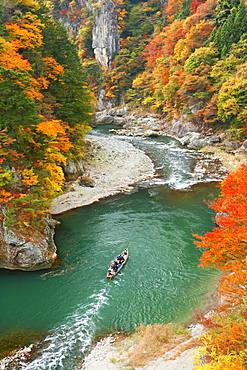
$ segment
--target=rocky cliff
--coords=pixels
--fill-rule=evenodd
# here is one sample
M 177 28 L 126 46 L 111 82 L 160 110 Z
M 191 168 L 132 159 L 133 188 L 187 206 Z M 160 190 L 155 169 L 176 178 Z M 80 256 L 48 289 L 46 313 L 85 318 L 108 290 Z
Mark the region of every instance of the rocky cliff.
M 108 69 L 110 68 L 115 55 L 119 49 L 119 42 L 118 29 L 117 18 L 115 12 L 115 3 L 111 0 L 105 0 L 102 4 L 96 11 L 92 35 L 93 43 L 92 41 L 92 46 L 94 50 L 96 60 L 97 60 L 100 65 Z
M 56 17 L 62 19 L 65 26 L 69 31 L 69 33 L 74 35 L 80 45 L 79 37 L 80 39 L 80 33 L 83 33 L 83 28 L 90 18 L 91 25 L 90 29 L 91 37 L 89 37 L 90 42 L 89 48 L 92 48 L 97 62 L 103 68 L 110 69 L 114 58 L 120 47 L 118 31 L 118 25 L 117 16 L 115 10 L 115 3 L 111 0 L 105 0 L 101 1 L 95 0 L 91 1 L 87 0 L 75 0 L 71 6 L 71 2 L 66 0 L 62 2 L 58 0 L 58 5 L 55 6 L 54 10 Z
M 36 229 L 16 230 L 14 231 L 7 227 L 4 222 L 1 222 L 0 227 L 0 268 L 4 268 L 12 270 L 34 271 L 51 267 L 57 257 L 55 244 L 53 239 L 55 226 L 56 222 L 49 217 L 42 233 Z

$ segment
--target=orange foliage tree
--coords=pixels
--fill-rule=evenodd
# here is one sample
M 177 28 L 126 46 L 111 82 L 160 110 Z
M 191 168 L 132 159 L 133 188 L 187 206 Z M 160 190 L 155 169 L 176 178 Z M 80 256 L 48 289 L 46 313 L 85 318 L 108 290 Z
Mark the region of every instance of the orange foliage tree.
M 0 17 L 2 21 L 0 28 L 0 186 L 0 202 L 1 206 L 0 219 L 5 221 L 7 226 L 26 226 L 34 225 L 38 227 L 43 227 L 45 218 L 48 212 L 51 199 L 62 191 L 64 179 L 64 174 L 62 166 L 66 164 L 67 157 L 75 155 L 82 158 L 83 139 L 89 128 L 86 124 L 92 114 L 92 102 L 90 94 L 85 84 L 83 72 L 75 49 L 68 39 L 65 30 L 55 22 L 47 7 L 48 1 L 19 0 L 11 2 L 5 2 L 0 5 Z M 62 51 L 57 46 L 58 42 L 63 45 Z M 51 33 L 56 35 L 50 37 Z
M 241 303 L 246 294 L 247 272 L 247 257 L 246 253 L 247 245 L 247 164 L 243 164 L 238 170 L 228 175 L 221 185 L 221 196 L 213 203 L 211 207 L 217 214 L 217 227 L 203 236 L 195 235 L 200 241 L 195 242 L 196 246 L 204 250 L 201 259 L 201 266 L 206 267 L 208 266 L 217 268 L 224 272 L 220 285 L 221 291 L 224 295 L 227 302 L 237 303 Z
M 227 315 L 221 316 L 217 315 L 213 319 L 214 326 L 208 332 L 202 336 L 201 340 L 202 346 L 199 351 L 199 355 L 194 368 L 196 370 L 246 370 L 246 357 L 247 335 L 247 322 L 242 315 L 240 310 L 240 314 L 235 312 L 235 316 Z
M 191 14 L 194 14 L 196 11 L 199 5 L 200 5 L 206 1 L 204 0 L 192 0 L 190 6 L 190 10 Z

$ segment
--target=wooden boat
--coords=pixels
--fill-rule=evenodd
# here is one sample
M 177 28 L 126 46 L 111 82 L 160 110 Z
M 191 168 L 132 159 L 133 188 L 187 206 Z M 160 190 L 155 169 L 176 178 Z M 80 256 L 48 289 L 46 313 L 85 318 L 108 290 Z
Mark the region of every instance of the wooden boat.
M 124 250 L 119 256 L 123 257 L 122 258 L 122 262 L 119 267 L 115 271 L 112 267 L 112 265 L 115 264 L 116 261 L 118 261 L 117 256 L 111 263 L 108 269 L 107 274 L 107 279 L 111 280 L 119 273 L 126 263 L 128 258 L 128 249 L 124 249 Z

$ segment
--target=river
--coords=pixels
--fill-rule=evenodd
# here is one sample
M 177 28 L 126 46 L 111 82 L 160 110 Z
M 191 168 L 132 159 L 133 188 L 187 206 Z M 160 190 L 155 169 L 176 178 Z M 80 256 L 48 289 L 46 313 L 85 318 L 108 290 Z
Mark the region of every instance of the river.
M 132 331 L 139 323 L 176 322 L 183 322 L 191 319 L 195 310 L 205 305 L 208 296 L 215 288 L 218 274 L 214 271 L 198 268 L 200 253 L 193 245 L 193 233 L 203 233 L 212 227 L 212 214 L 206 203 L 216 195 L 216 189 L 212 183 L 188 186 L 200 181 L 200 174 L 193 171 L 198 155 L 181 147 L 176 140 L 169 138 L 136 139 L 122 138 L 130 141 L 150 155 L 156 166 L 158 177 L 137 185 L 130 194 L 121 194 L 91 205 L 69 212 L 57 219 L 62 223 L 57 227 L 56 240 L 62 264 L 50 272 L 34 272 L 30 273 L 1 271 L 1 304 L 0 327 L 2 334 L 11 331 L 40 331 L 48 333 L 36 349 L 34 358 L 26 363 L 20 360 L 18 369 L 61 369 L 70 370 L 75 369 L 96 335 L 119 330 Z M 106 270 L 111 259 L 125 248 L 129 248 L 130 258 L 124 269 L 113 282 L 105 281 Z M 107 127 L 96 130 L 95 135 L 109 135 Z

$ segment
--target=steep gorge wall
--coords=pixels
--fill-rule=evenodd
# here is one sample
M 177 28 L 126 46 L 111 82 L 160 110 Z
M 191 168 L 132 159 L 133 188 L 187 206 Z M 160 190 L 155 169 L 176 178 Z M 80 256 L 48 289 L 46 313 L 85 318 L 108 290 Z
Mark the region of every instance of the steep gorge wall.
M 154 32 L 161 30 L 166 21 L 163 13 L 164 5 L 164 0 L 148 0 L 144 1 L 136 0 L 76 0 L 72 2 L 68 0 L 56 0 L 55 10 L 58 16 L 64 23 L 66 27 L 72 35 L 77 44 L 79 53 L 91 88 L 98 98 L 98 107 L 100 111 L 111 107 L 133 102 L 134 98 L 132 92 L 133 86 L 132 84 L 138 74 L 144 71 L 145 67 L 144 50 Z
M 56 17 L 61 19 L 65 26 L 76 39 L 80 32 L 80 28 L 85 22 L 87 17 L 88 18 L 92 19 L 91 38 L 91 46 L 94 52 L 95 58 L 100 66 L 106 69 L 110 69 L 114 58 L 120 47 L 118 31 L 118 25 L 117 16 L 115 10 L 115 3 L 111 0 L 105 0 L 101 1 L 93 0 L 94 1 L 86 0 L 77 0 L 73 2 L 73 6 L 71 6 L 69 1 L 62 2 L 58 0 L 54 6 L 54 10 Z
M 96 10 L 92 35 L 92 46 L 94 50 L 96 60 L 97 60 L 100 65 L 108 69 L 110 68 L 115 55 L 119 50 L 119 42 L 118 29 L 117 18 L 115 12 L 115 3 L 111 0 L 106 0 L 101 4 L 103 5 Z

